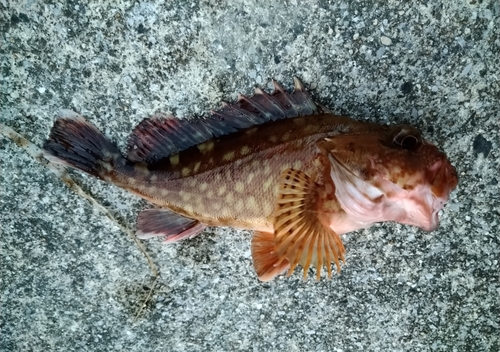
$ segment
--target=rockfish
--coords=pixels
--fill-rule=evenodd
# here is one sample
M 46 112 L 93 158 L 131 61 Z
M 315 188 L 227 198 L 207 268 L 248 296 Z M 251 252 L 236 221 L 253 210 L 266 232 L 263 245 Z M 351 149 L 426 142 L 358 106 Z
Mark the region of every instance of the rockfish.
M 179 120 L 171 116 L 157 115 L 142 121 L 131 134 L 126 157 L 95 127 L 77 113 L 67 111 L 55 122 L 44 150 L 48 159 L 83 171 L 134 193 L 159 207 L 140 212 L 137 222 L 137 236 L 142 239 L 164 235 L 166 244 L 195 236 L 208 226 L 229 226 L 253 231 L 251 247 L 254 268 L 260 280 L 267 281 L 284 272 L 292 273 L 299 263 L 303 268 L 305 279 L 311 265 L 316 267 L 316 279 L 320 278 L 322 266 L 326 266 L 328 277 L 332 277 L 332 262 L 340 272 L 340 262 L 345 262 L 345 251 L 340 235 L 384 221 L 392 221 L 416 226 L 430 232 L 438 226 L 438 214 L 458 182 L 457 173 L 444 153 L 423 138 L 418 129 L 405 124 L 387 126 L 336 115 L 314 102 L 299 80 L 294 78 L 294 91 L 290 94 L 274 81 L 274 90 L 270 95 L 257 87 L 252 97 L 239 96 L 236 103 L 223 105 L 222 109 L 212 112 L 209 117 Z

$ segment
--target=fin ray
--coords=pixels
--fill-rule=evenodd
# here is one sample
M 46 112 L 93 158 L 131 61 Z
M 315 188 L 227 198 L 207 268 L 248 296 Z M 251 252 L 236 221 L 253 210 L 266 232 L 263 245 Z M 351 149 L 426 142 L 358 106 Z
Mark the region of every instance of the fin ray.
M 344 261 L 344 254 L 345 250 L 339 235 L 330 228 L 327 220 L 321 212 L 320 198 L 323 191 L 322 186 L 318 184 L 311 178 L 299 170 L 290 169 L 283 172 L 281 176 L 278 205 L 273 222 L 275 233 L 276 248 L 280 257 L 286 258 L 290 265 L 287 275 L 290 275 L 298 264 L 302 264 L 304 280 L 308 275 L 308 269 L 311 265 L 316 267 L 316 279 L 319 280 L 321 273 L 321 269 L 325 264 L 328 269 L 328 277 L 331 278 L 331 263 L 334 262 L 340 271 L 340 261 Z
M 265 232 L 255 231 L 252 238 L 251 247 L 254 268 L 258 276 L 259 280 L 266 282 L 271 280 L 276 276 L 286 271 L 289 265 L 286 259 L 280 258 L 276 252 L 274 234 Z
M 48 160 L 75 168 L 102 179 L 111 172 L 114 167 L 122 165 L 125 161 L 117 147 L 110 141 L 94 126 L 79 114 L 69 110 L 63 110 L 52 128 L 48 139 L 43 146 L 44 155 Z

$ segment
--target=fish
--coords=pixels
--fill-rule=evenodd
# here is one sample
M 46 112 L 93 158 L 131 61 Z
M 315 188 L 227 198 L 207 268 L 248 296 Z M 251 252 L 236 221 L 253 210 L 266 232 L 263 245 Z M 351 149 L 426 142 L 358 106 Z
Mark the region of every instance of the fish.
M 259 280 L 266 282 L 282 274 L 291 275 L 300 264 L 303 270 L 303 278 L 307 280 L 309 269 L 315 268 L 318 281 L 324 266 L 330 280 L 334 264 L 338 272 L 345 263 L 346 251 L 340 235 L 382 222 L 395 222 L 418 227 L 426 231 L 434 231 L 439 225 L 438 212 L 442 209 L 458 182 L 457 170 L 438 147 L 426 140 L 418 129 L 408 124 L 386 125 L 337 115 L 313 100 L 310 93 L 299 79 L 294 78 L 294 88 L 290 93 L 273 80 L 273 91 L 268 93 L 258 87 L 252 96 L 239 95 L 235 103 L 226 103 L 206 117 L 178 119 L 171 115 L 157 114 L 143 120 L 131 133 L 125 156 L 116 146 L 85 118 L 71 110 L 64 110 L 56 121 L 43 148 L 45 157 L 51 161 L 80 170 L 136 194 L 156 206 L 138 213 L 136 236 L 141 239 L 161 237 L 166 244 L 197 236 L 208 226 L 228 226 L 252 231 L 251 248 L 253 266 Z

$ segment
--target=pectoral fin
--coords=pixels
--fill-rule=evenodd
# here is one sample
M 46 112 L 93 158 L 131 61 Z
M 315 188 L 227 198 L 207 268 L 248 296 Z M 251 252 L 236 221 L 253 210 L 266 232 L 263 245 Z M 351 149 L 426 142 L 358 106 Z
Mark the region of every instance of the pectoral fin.
M 316 279 L 319 280 L 322 266 L 326 264 L 329 279 L 332 275 L 331 262 L 335 263 L 338 271 L 340 271 L 340 261 L 344 261 L 345 250 L 339 235 L 332 230 L 329 225 L 329 217 L 322 209 L 324 191 L 324 186 L 318 184 L 303 172 L 298 170 L 289 169 L 282 173 L 276 211 L 274 219 L 274 236 L 276 252 L 279 258 L 286 258 L 290 265 L 289 276 L 298 264 L 302 264 L 304 271 L 304 279 L 307 278 L 308 269 L 311 264 L 316 267 Z

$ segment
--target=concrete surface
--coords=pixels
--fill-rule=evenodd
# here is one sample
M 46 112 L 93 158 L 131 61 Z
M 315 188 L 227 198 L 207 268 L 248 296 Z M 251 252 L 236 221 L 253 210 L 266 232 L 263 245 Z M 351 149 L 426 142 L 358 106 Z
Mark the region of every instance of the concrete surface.
M 409 122 L 421 128 L 427 138 L 441 146 L 458 169 L 460 184 L 442 213 L 442 227 L 430 234 L 405 225 L 385 224 L 345 236 L 348 265 L 330 281 L 302 281 L 300 273 L 265 284 L 258 282 L 251 265 L 249 232 L 217 228 L 193 240 L 167 247 L 153 240 L 145 243 L 161 273 L 150 299 L 136 320 L 135 316 L 153 285 L 152 273 L 134 242 L 109 220 L 6 137 L 1 137 L 1 326 L 0 347 L 2 351 L 268 351 L 499 351 L 499 134 L 500 2 L 491 0 L 405 2 L 399 1 L 292 1 L 280 4 L 272 1 L 105 1 L 101 2 L 33 0 L 0 1 L 1 57 L 0 121 L 41 146 L 60 108 L 80 111 L 123 148 L 129 132 L 141 120 L 156 111 L 171 112 L 182 118 L 203 114 L 241 93 L 250 94 L 255 83 L 266 86 L 272 77 L 290 87 L 294 74 L 313 88 L 315 98 L 337 112 L 381 122 Z M 76 181 L 132 228 L 138 211 L 148 205 L 123 191 L 72 171 Z

